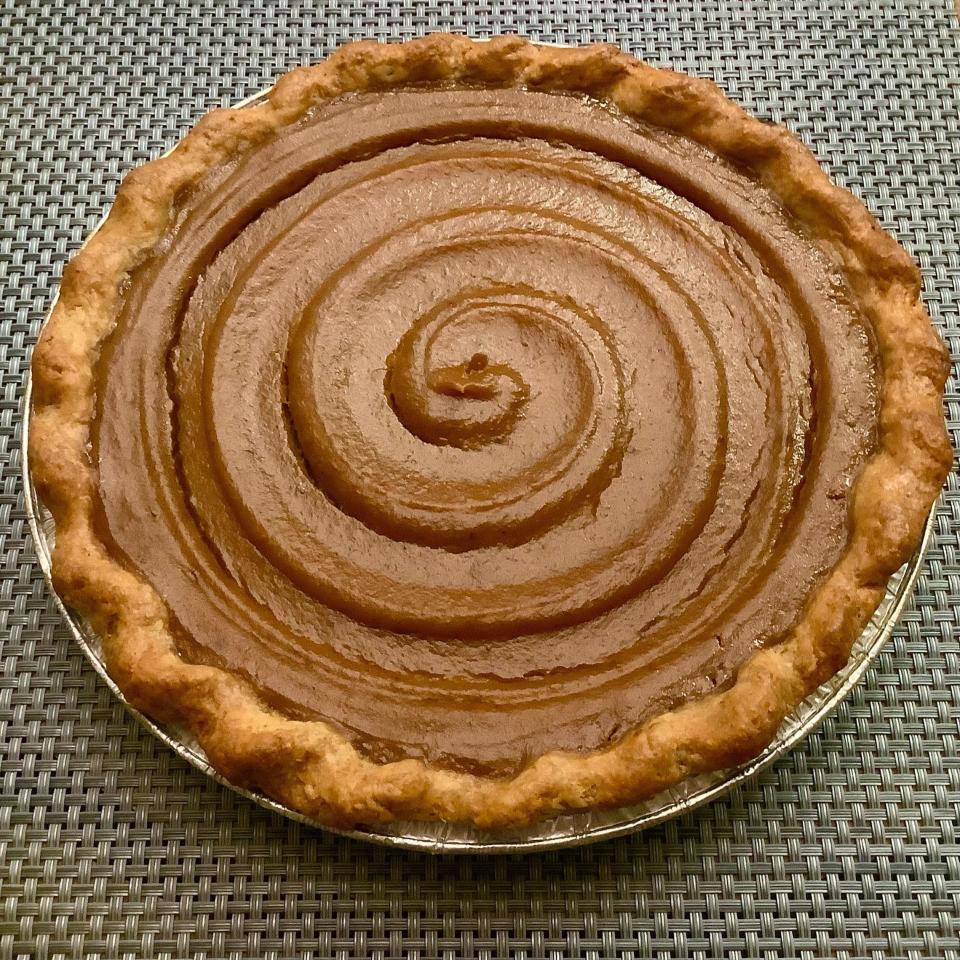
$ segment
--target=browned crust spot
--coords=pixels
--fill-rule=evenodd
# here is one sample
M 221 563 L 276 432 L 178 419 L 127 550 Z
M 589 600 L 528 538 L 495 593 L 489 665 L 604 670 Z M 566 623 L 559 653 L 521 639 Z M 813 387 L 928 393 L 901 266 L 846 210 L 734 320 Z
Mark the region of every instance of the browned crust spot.
M 352 43 L 318 65 L 296 69 L 279 80 L 262 106 L 243 110 L 219 109 L 204 117 L 172 153 L 128 174 L 106 221 L 65 270 L 57 303 L 34 352 L 30 454 L 34 480 L 58 527 L 53 574 L 58 591 L 103 637 L 106 666 L 132 704 L 159 720 L 186 725 L 195 733 L 216 768 L 235 784 L 254 788 L 319 821 L 341 825 L 369 824 L 400 818 L 468 821 L 483 827 L 519 826 L 566 811 L 635 803 L 694 774 L 728 767 L 753 757 L 771 740 L 786 713 L 840 667 L 881 598 L 886 581 L 914 549 L 953 459 L 941 408 L 949 356 L 920 301 L 920 274 L 911 259 L 852 195 L 832 184 L 811 153 L 789 131 L 752 119 L 710 82 L 646 65 L 608 45 L 558 50 L 506 36 L 485 44 L 442 33 L 399 45 Z M 297 722 L 264 708 L 251 690 L 223 670 L 186 663 L 175 650 L 164 603 L 149 584 L 115 561 L 93 531 L 92 510 L 96 478 L 86 450 L 94 411 L 94 369 L 102 343 L 115 324 L 123 282 L 164 234 L 183 192 L 213 167 L 254 147 L 328 97 L 425 81 L 461 82 L 579 92 L 612 102 L 630 116 L 679 132 L 747 169 L 771 191 L 844 272 L 854 295 L 876 332 L 883 373 L 877 450 L 865 465 L 852 494 L 850 548 L 808 604 L 804 617 L 785 641 L 754 655 L 740 670 L 734 686 L 646 722 L 609 749 L 586 755 L 556 752 L 542 755 L 511 779 L 478 778 L 410 760 L 381 764 L 366 759 L 324 722 Z

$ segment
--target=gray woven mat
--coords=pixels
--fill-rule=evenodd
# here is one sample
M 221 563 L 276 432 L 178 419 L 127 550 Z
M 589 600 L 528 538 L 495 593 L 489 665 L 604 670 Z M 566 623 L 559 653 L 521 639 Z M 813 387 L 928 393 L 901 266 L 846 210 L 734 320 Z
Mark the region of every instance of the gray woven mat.
M 18 474 L 22 379 L 35 333 L 66 259 L 102 214 L 123 171 L 170 146 L 202 111 L 252 93 L 283 71 L 354 37 L 404 38 L 444 27 L 483 36 L 509 31 L 566 42 L 607 39 L 651 60 L 711 77 L 754 112 L 798 129 L 837 178 L 854 190 L 921 261 L 929 307 L 960 358 L 960 188 L 960 32 L 947 2 L 728 4 L 690 0 L 555 2 L 347 2 L 326 4 L 257 0 L 241 4 L 79 3 L 27 6 L 2 0 L 0 124 L 7 140 L 0 177 L 1 364 L 0 466 L 0 957 L 626 957 L 960 957 L 960 566 L 960 485 L 953 476 L 916 601 L 875 669 L 823 729 L 759 779 L 708 808 L 641 835 L 582 850 L 521 858 L 434 859 L 376 849 L 287 823 L 206 780 L 130 721 L 67 638 L 44 588 L 27 535 Z M 960 397 L 954 380 L 948 409 L 956 443 L 960 440 Z

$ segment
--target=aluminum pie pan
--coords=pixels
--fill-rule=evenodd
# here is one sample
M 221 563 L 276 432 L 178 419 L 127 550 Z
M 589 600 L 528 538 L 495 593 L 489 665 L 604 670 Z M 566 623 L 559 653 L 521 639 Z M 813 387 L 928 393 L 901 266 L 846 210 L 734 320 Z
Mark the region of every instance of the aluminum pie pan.
M 338 829 L 322 824 L 265 796 L 232 783 L 215 770 L 196 740 L 184 729 L 156 723 L 132 706 L 109 674 L 102 657 L 102 642 L 86 621 L 67 607 L 53 586 L 50 562 L 56 533 L 54 519 L 38 497 L 30 476 L 27 446 L 31 390 L 29 373 L 25 387 L 23 431 L 22 429 L 24 504 L 40 567 L 71 635 L 98 674 L 133 718 L 197 770 L 270 811 L 340 835 L 399 848 L 432 853 L 518 853 L 571 847 L 631 833 L 657 824 L 705 805 L 768 767 L 816 729 L 822 720 L 847 696 L 880 653 L 910 597 L 923 565 L 923 558 L 933 535 L 936 506 L 929 513 L 920 544 L 910 559 L 891 577 L 880 605 L 852 649 L 849 661 L 784 719 L 773 741 L 754 759 L 739 767 L 692 777 L 642 803 L 623 808 L 563 815 L 522 830 L 488 831 L 457 823 L 398 821 L 365 829 Z
M 393 847 L 432 853 L 519 853 L 572 847 L 628 834 L 661 823 L 713 801 L 770 766 L 809 734 L 846 697 L 880 653 L 910 597 L 923 565 L 923 558 L 933 535 L 936 506 L 931 509 L 917 551 L 889 580 L 883 600 L 852 649 L 848 662 L 785 718 L 772 742 L 756 757 L 742 766 L 692 777 L 639 804 L 622 808 L 563 815 L 521 830 L 491 831 L 457 823 L 398 821 L 360 830 L 335 828 L 316 821 L 261 794 L 233 784 L 215 769 L 194 737 L 184 729 L 156 723 L 132 706 L 109 674 L 103 660 L 101 640 L 85 620 L 67 607 L 53 586 L 50 561 L 56 536 L 54 519 L 38 497 L 29 472 L 28 441 L 31 382 L 29 371 L 25 381 L 22 457 L 25 508 L 40 567 L 70 633 L 98 674 L 133 718 L 197 770 L 266 809 L 299 822 L 343 836 Z M 270 90 L 263 90 L 233 105 L 237 108 L 255 107 L 265 100 Z

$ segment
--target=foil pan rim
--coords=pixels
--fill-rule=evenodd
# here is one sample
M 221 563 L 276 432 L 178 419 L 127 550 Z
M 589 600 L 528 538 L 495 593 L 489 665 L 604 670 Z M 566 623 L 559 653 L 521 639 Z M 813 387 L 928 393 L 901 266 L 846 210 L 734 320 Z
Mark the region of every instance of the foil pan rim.
M 101 642 L 87 624 L 64 604 L 52 582 L 51 556 L 55 538 L 54 520 L 37 496 L 29 471 L 28 436 L 32 382 L 28 371 L 24 387 L 22 431 L 22 463 L 24 506 L 38 561 L 49 591 L 75 642 L 112 693 L 137 722 L 195 768 L 226 787 L 273 812 L 307 825 L 346 837 L 414 851 L 437 853 L 517 853 L 552 850 L 610 839 L 650 827 L 703 806 L 767 768 L 818 727 L 822 720 L 846 697 L 880 653 L 911 596 L 934 532 L 936 503 L 926 521 L 921 542 L 911 559 L 892 576 L 881 604 L 854 645 L 847 663 L 785 718 L 774 740 L 754 759 L 738 767 L 693 777 L 633 807 L 564 815 L 519 831 L 491 832 L 456 823 L 397 821 L 366 830 L 335 828 L 316 821 L 260 793 L 233 784 L 212 767 L 202 749 L 186 731 L 156 723 L 132 706 L 109 674 L 101 656 Z

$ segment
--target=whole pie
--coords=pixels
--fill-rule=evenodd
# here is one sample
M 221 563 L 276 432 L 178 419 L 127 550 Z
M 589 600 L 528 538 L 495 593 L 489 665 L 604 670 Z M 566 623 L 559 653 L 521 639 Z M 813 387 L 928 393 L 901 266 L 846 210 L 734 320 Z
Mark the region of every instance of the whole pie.
M 510 827 L 566 811 L 635 803 L 693 774 L 745 762 L 770 741 L 785 714 L 842 665 L 894 572 L 912 552 L 952 460 L 941 409 L 947 355 L 919 299 L 919 273 L 909 257 L 788 131 L 749 117 L 708 82 L 648 66 L 606 45 L 563 50 L 505 37 L 487 44 L 440 34 L 401 45 L 356 44 L 283 78 L 260 105 L 208 114 L 172 153 L 128 175 L 106 222 L 71 263 L 33 359 L 32 475 L 58 526 L 53 575 L 60 592 L 102 635 L 107 667 L 130 701 L 151 716 L 191 732 L 223 775 L 327 823 L 366 824 L 402 817 Z

